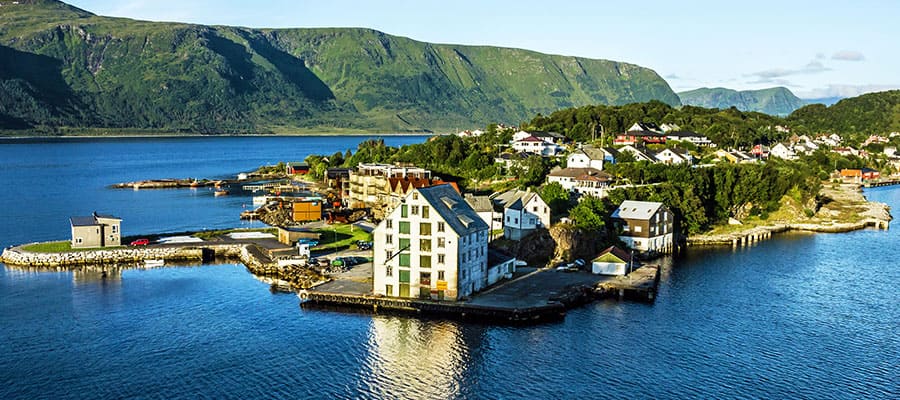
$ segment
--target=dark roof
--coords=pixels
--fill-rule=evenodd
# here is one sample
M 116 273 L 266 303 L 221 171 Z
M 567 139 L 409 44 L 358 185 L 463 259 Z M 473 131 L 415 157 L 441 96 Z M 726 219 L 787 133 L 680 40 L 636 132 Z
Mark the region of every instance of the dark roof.
M 561 134 L 555 132 L 537 131 L 527 131 L 532 135 L 538 137 L 552 137 L 558 139 L 565 139 L 565 136 Z
M 91 226 L 98 225 L 97 221 L 93 216 L 89 216 L 85 217 L 71 217 L 70 222 L 72 226 Z
M 489 230 L 488 226 L 477 213 L 450 184 L 443 184 L 439 185 L 416 189 L 431 206 L 435 212 L 437 212 L 456 233 L 461 236 L 484 230 Z
M 632 257 L 629 253 L 615 246 L 611 246 L 600 253 L 593 259 L 595 260 L 609 253 L 610 253 L 619 259 L 626 263 L 630 262 Z
M 556 176 L 563 177 L 578 178 L 584 176 L 594 176 L 606 178 L 611 178 L 611 175 L 600 170 L 593 168 L 567 168 L 563 169 L 557 169 L 550 172 L 549 176 Z
M 509 261 L 515 259 L 515 257 L 499 249 L 488 247 L 488 265 L 489 267 L 504 263 Z
M 703 137 L 704 135 L 699 134 L 695 132 L 689 131 L 671 131 L 666 134 L 667 136 L 684 137 Z
M 628 131 L 622 134 L 623 135 L 627 136 L 646 137 L 665 137 L 668 135 L 660 133 L 646 130 L 642 130 L 644 131 Z
M 476 196 L 470 193 L 465 193 L 465 201 L 477 212 L 490 212 L 494 211 L 493 204 L 489 196 L 488 195 Z

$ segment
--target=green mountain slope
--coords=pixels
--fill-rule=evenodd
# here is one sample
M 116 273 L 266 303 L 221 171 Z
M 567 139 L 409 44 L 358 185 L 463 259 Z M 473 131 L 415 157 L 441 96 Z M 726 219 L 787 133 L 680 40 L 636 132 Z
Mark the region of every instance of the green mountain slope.
M 886 134 L 892 132 L 900 132 L 900 89 L 882 92 L 865 94 L 856 97 L 843 99 L 831 106 L 827 107 L 821 104 L 814 104 L 803 107 L 791 113 L 787 120 L 791 125 L 815 132 L 833 132 L 842 135 L 855 135 Z
M 789 90 L 783 87 L 775 87 L 766 89 L 741 91 L 723 88 L 703 88 L 677 93 L 683 104 L 711 108 L 725 109 L 734 107 L 742 111 L 754 111 L 766 113 L 772 115 L 787 115 L 808 103 L 797 97 Z
M 543 54 L 519 49 L 431 44 L 366 29 L 257 29 L 139 21 L 98 16 L 53 0 L 21 0 L 19 5 L 0 6 L 0 129 L 52 130 L 56 127 L 130 128 L 194 132 L 253 132 L 350 129 L 376 131 L 446 130 L 493 122 L 516 123 L 537 114 L 585 104 L 624 104 L 655 99 L 674 105 L 681 104 L 666 82 L 652 70 L 625 63 Z

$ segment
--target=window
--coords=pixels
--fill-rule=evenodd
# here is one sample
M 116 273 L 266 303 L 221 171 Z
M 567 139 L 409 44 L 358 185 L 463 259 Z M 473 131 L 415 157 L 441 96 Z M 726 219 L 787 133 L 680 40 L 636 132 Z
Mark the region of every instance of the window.
M 460 280 L 465 280 L 466 278 L 466 271 L 465 269 L 461 269 L 460 272 Z
M 410 255 L 408 254 L 400 254 L 399 257 L 399 266 L 404 267 L 410 267 Z M 401 271 L 401 277 L 403 272 L 404 271 Z
M 401 206 L 401 217 L 405 218 L 408 217 L 408 206 L 404 204 L 402 205 Z
M 399 243 L 399 247 L 400 251 L 407 251 L 410 247 L 410 239 L 408 238 L 400 238 Z
M 431 256 L 429 255 L 421 255 L 419 260 L 420 264 L 419 267 L 422 268 L 431 268 Z
M 439 254 L 437 255 L 438 259 L 438 261 L 437 259 L 438 264 L 444 264 L 445 262 L 445 255 L 443 254 Z M 442 274 L 444 272 L 442 271 L 438 273 Z M 441 279 L 443 278 L 438 278 Z
M 443 222 L 438 222 L 437 225 L 437 232 L 445 232 L 445 223 Z
M 399 273 L 399 281 L 403 283 L 409 283 L 410 281 L 410 271 L 408 270 L 400 270 Z
M 386 296 L 393 296 L 393 285 L 388 284 L 385 287 Z
M 515 224 L 518 224 L 519 223 L 519 219 L 517 218 L 515 218 L 514 221 Z
M 111 227 L 111 231 L 112 233 L 116 233 L 118 229 L 118 226 L 116 225 L 112 225 Z
M 392 222 L 393 221 L 389 219 L 387 220 L 386 221 L 386 228 L 388 229 L 392 229 L 393 225 Z
M 386 266 L 385 275 L 387 277 L 392 277 L 393 275 L 393 267 L 391 266 Z
M 83 238 L 79 237 L 77 237 L 75 241 L 77 243 L 83 243 Z
M 413 192 L 413 195 L 412 196 L 413 200 L 418 200 L 419 197 L 418 192 Z
M 465 263 L 466 262 L 467 254 L 465 253 L 463 253 L 461 259 L 462 263 Z
M 429 218 L 430 212 L 430 207 L 428 206 L 422 206 L 422 217 L 425 218 Z
M 437 240 L 437 247 L 440 248 L 444 248 L 445 246 L 445 238 L 441 237 L 440 236 Z
M 400 221 L 399 226 L 399 232 L 402 234 L 409 234 L 410 232 L 410 222 L 406 221 Z
M 432 247 L 431 245 L 432 243 L 430 239 L 420 239 L 420 251 L 426 252 L 430 252 Z
M 641 232 L 642 231 L 642 227 L 640 226 L 635 226 L 634 228 L 634 232 L 637 233 Z
M 420 223 L 419 234 L 425 236 L 430 236 L 431 234 L 431 223 Z
M 394 254 L 393 254 L 391 250 L 387 250 L 385 256 L 386 254 L 385 262 L 386 262 L 392 258 Z
M 393 242 L 392 237 L 393 239 L 393 235 L 388 234 L 385 238 L 385 243 L 388 244 L 392 244 Z
M 419 207 L 420 206 L 414 205 L 412 206 L 411 207 L 411 213 L 414 215 L 418 215 Z
M 438 280 L 445 280 L 445 278 L 444 271 L 438 271 Z
M 420 273 L 420 277 L 419 282 L 422 285 L 429 285 L 430 287 L 431 281 L 431 273 L 427 272 L 422 272 L 424 273 Z
M 537 206 L 533 206 L 532 211 L 534 212 L 538 212 L 538 208 Z

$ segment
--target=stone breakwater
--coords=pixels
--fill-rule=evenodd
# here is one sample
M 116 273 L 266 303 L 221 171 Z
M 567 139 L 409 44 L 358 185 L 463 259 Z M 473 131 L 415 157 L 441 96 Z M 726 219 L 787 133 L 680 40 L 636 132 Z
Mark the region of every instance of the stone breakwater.
M 325 279 L 321 274 L 306 267 L 294 266 L 280 267 L 277 263 L 272 261 L 267 252 L 252 244 L 211 244 L 180 247 L 117 248 L 53 253 L 42 253 L 23 250 L 22 246 L 6 248 L 0 256 L 0 261 L 11 265 L 54 269 L 65 268 L 72 269 L 99 266 L 141 265 L 147 260 L 158 260 L 184 262 L 208 262 L 216 259 L 239 260 L 254 275 L 272 278 L 289 283 L 291 288 L 300 289 L 307 288 Z

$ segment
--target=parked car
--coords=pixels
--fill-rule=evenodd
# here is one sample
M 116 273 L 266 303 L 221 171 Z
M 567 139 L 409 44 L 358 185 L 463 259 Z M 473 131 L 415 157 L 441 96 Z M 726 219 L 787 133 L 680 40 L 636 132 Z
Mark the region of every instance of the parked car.
M 318 240 L 310 239 L 300 239 L 296 242 L 299 244 L 306 244 L 310 246 L 308 247 L 314 247 L 318 245 L 319 241 Z
M 374 243 L 370 242 L 364 241 L 361 240 L 356 242 L 356 245 L 359 250 L 371 250 Z
M 150 243 L 149 239 L 144 238 L 140 238 L 135 240 L 130 243 L 131 246 L 144 246 L 149 244 Z

